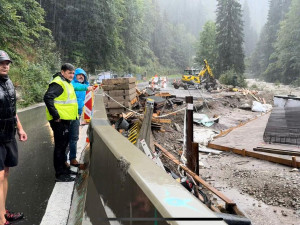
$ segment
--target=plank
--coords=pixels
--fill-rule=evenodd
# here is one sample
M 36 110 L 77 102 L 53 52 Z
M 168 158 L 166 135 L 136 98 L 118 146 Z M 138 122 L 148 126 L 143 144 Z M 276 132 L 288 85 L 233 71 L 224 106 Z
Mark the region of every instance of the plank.
M 281 155 L 287 155 L 296 156 L 300 156 L 300 152 L 298 151 L 286 150 L 278 149 L 274 149 L 268 148 L 256 147 L 258 148 L 253 148 L 254 151 L 262 152 L 273 153 Z
M 119 108 L 109 109 L 107 108 L 106 110 L 107 114 L 120 114 L 127 111 L 126 110 L 125 108 Z
M 116 90 L 128 90 L 133 88 L 135 91 L 136 84 L 134 83 L 125 83 L 123 84 L 107 85 L 102 85 L 102 89 L 105 91 Z
M 113 98 L 116 101 L 131 101 L 136 97 L 136 93 L 132 93 L 131 95 L 111 96 L 112 97 L 104 96 L 104 103 L 113 102 Z
M 166 123 L 171 124 L 171 119 L 164 119 L 152 118 L 152 122 L 157 123 Z
M 136 88 L 134 88 L 127 90 L 128 89 L 124 90 L 126 89 L 122 90 L 111 90 L 105 91 L 108 95 L 113 97 L 116 96 L 122 96 L 126 95 L 124 96 L 130 95 L 136 92 L 135 89 Z
M 226 151 L 245 156 L 249 156 L 255 158 L 264 160 L 289 166 L 293 167 L 296 165 L 297 168 L 300 168 L 300 162 L 296 162 L 296 163 L 291 160 L 278 157 L 275 156 L 271 156 L 255 152 L 238 149 L 209 143 L 207 147 L 219 150 Z
M 120 78 L 110 79 L 106 79 L 102 80 L 102 84 L 105 85 L 109 85 L 124 84 L 134 83 L 136 82 L 136 78 L 134 77 L 130 78 Z

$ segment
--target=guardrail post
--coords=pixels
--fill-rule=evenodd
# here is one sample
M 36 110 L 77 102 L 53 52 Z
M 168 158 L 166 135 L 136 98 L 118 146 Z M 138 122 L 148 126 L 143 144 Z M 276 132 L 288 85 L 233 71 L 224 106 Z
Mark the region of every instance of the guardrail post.
M 151 127 L 151 123 L 154 106 L 154 100 L 150 99 L 147 99 L 144 116 L 143 122 L 141 127 L 137 142 L 137 146 L 140 150 L 144 151 L 143 150 L 142 146 L 140 142 L 143 138 L 150 149 L 150 139 Z
M 186 96 L 187 111 L 186 116 L 186 156 L 185 156 L 187 160 L 187 167 L 193 171 L 195 171 L 195 166 L 193 162 L 194 161 L 193 158 L 193 97 L 191 96 Z

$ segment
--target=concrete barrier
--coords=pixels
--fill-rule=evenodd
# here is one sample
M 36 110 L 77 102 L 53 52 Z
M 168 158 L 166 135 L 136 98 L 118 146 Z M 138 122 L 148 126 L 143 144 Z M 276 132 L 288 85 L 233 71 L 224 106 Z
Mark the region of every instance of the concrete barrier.
M 108 122 L 102 98 L 100 93 L 96 97 L 94 113 L 90 128 L 91 155 L 89 175 L 85 205 L 84 210 L 82 221 L 76 224 L 156 224 L 167 224 L 190 225 L 195 224 L 199 225 L 204 224 L 220 225 L 226 223 L 218 218 L 215 214 L 160 168 L 150 159 L 111 126 Z M 169 218 L 169 221 L 164 221 L 164 218 Z

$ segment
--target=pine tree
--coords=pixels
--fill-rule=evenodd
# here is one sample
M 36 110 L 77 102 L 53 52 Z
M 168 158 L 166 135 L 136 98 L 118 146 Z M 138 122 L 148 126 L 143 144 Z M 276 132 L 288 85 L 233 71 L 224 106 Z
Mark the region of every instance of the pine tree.
M 249 7 L 247 1 L 245 0 L 243 10 L 244 31 L 245 37 L 244 50 L 245 48 L 245 54 L 247 57 L 251 55 L 255 48 L 255 47 L 257 40 L 257 35 L 251 24 L 250 13 Z
M 215 66 L 217 62 L 217 58 L 216 37 L 216 26 L 214 22 L 210 21 L 208 21 L 204 26 L 203 30 L 200 34 L 199 40 L 197 44 L 197 50 L 196 55 L 195 62 L 199 67 L 203 66 L 203 60 L 206 59 L 211 67 L 211 68 L 215 68 Z
M 260 36 L 259 44 L 256 49 L 254 54 L 252 60 L 259 61 L 259 66 L 251 69 L 253 71 L 255 71 L 256 76 L 262 77 L 262 75 L 266 70 L 269 64 L 275 61 L 270 58 L 274 51 L 274 44 L 277 39 L 278 35 L 278 31 L 280 26 L 280 22 L 284 19 L 285 15 L 289 8 L 291 0 L 271 0 L 269 9 L 267 22 L 263 29 L 263 30 Z M 269 77 L 268 80 L 270 81 L 275 79 Z M 264 76 L 268 78 L 268 75 Z
M 244 63 L 243 40 L 243 26 L 242 17 L 241 4 L 235 0 L 218 0 L 217 10 L 216 31 L 217 31 L 216 40 L 218 51 L 217 77 L 228 70 L 233 69 L 239 74 L 243 74 L 245 67 Z
M 274 45 L 275 51 L 270 58 L 273 62 L 269 64 L 268 68 L 264 74 L 268 80 L 273 81 L 277 80 L 286 84 L 294 83 L 299 86 L 300 82 L 300 43 L 299 39 L 300 35 L 300 2 L 297 0 L 292 0 L 291 6 L 289 11 L 286 16 L 286 19 L 282 21 L 278 34 L 278 38 Z

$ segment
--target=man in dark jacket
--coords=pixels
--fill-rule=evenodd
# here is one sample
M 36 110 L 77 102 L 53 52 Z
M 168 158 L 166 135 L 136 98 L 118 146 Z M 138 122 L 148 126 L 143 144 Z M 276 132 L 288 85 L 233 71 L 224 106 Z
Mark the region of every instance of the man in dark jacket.
M 14 87 L 12 81 L 9 79 L 8 74 L 10 68 L 11 60 L 7 53 L 4 51 L 0 50 L 0 225 L 6 225 L 11 224 L 10 221 L 14 221 L 23 218 L 23 213 L 13 213 L 5 209 L 5 204 L 7 195 L 8 183 L 9 167 L 13 167 L 17 165 L 18 161 L 18 149 L 15 137 L 16 131 L 17 131 L 20 141 L 27 141 L 27 135 L 23 129 L 18 117 L 16 113 L 16 95 Z
M 46 115 L 54 134 L 54 140 L 55 144 L 54 149 L 54 159 L 53 157 L 55 171 L 56 181 L 59 182 L 68 182 L 76 180 L 71 175 L 75 173 L 67 168 L 65 164 L 65 159 L 66 149 L 68 145 L 69 141 L 69 130 L 70 122 L 77 119 L 78 115 L 78 106 L 75 91 L 71 83 L 74 76 L 74 72 L 75 68 L 72 64 L 67 63 L 61 66 L 61 72 L 54 75 L 52 80 L 47 91 L 44 96 L 44 101 L 46 105 Z

